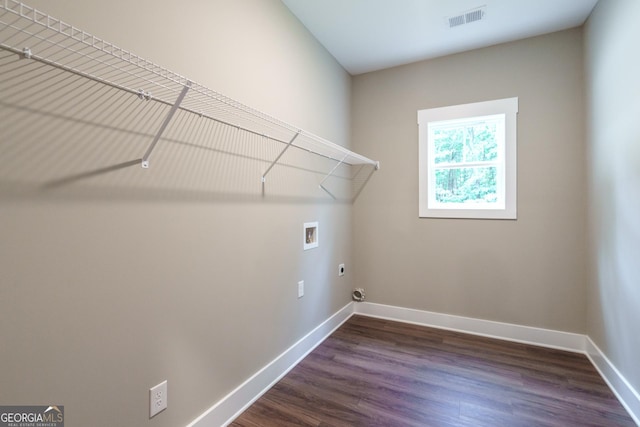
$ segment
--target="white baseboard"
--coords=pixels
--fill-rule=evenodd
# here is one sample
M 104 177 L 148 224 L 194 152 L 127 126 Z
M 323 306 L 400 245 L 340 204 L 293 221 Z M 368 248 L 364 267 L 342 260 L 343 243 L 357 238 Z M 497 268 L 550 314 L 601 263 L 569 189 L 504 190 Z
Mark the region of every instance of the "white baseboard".
M 640 426 L 640 395 L 594 343 L 588 336 L 584 335 L 491 321 L 398 307 L 371 303 L 355 303 L 354 308 L 355 314 L 386 319 L 484 336 L 535 345 L 582 353 L 587 356 L 637 425 Z
M 285 375 L 341 325 L 353 315 L 353 303 L 349 303 L 305 336 L 218 402 L 186 427 L 214 427 L 227 426 L 263 394 Z
M 606 382 L 638 426 L 640 426 L 640 395 L 597 346 L 588 336 L 587 343 L 586 354 Z
M 511 324 L 465 317 L 406 308 L 370 303 L 356 303 L 354 309 L 356 314 L 393 320 L 467 333 L 517 342 L 577 352 L 584 353 L 586 348 L 586 335 Z

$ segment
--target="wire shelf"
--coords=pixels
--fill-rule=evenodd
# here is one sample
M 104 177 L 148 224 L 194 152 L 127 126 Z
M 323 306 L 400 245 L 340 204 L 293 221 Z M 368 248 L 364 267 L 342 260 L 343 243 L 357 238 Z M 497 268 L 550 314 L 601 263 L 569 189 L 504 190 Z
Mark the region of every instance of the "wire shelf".
M 143 166 L 148 167 L 148 157 L 176 109 L 182 110 L 285 144 L 282 155 L 288 148 L 293 147 L 333 160 L 339 164 L 380 166 L 377 162 L 234 100 L 134 54 L 15 0 L 0 0 L 0 48 L 15 53 L 28 60 L 34 60 L 130 93 L 144 101 L 159 102 L 173 107 L 143 159 Z M 266 174 L 279 159 L 279 155 L 262 177 L 264 183 Z

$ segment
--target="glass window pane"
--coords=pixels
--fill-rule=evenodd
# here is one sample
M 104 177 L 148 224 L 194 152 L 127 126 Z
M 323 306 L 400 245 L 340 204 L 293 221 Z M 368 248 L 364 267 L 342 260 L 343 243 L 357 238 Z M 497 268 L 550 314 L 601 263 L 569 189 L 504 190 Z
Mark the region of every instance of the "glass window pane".
M 497 158 L 498 151 L 497 136 L 496 138 L 497 125 L 495 121 L 493 122 L 483 123 L 464 127 L 466 135 L 464 149 L 464 157 L 466 162 L 491 161 Z
M 436 169 L 435 174 L 436 181 L 435 196 L 437 202 L 442 203 L 497 203 L 497 167 L 475 167 L 473 168 L 458 168 Z
M 446 163 L 458 163 L 463 161 L 464 137 L 464 128 L 460 126 L 453 128 L 438 127 L 434 131 L 435 164 Z
M 500 126 L 504 127 L 504 115 L 496 115 L 494 116 L 474 117 L 461 120 L 438 122 L 429 125 L 432 132 L 431 137 L 433 141 L 435 164 L 446 164 L 468 162 L 492 161 L 497 159 L 499 147 L 498 140 L 498 131 Z

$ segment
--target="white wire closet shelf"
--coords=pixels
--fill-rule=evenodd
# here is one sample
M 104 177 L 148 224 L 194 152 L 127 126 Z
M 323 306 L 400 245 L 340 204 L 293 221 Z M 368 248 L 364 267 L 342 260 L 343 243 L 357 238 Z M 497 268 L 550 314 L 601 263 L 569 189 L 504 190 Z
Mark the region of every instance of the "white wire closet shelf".
M 15 0 L 0 0 L 0 48 L 15 53 L 28 60 L 34 60 L 130 93 L 145 101 L 159 102 L 171 106 L 170 110 L 155 137 L 142 157 L 142 167 L 149 167 L 150 156 L 176 111 L 180 109 L 284 144 L 283 150 L 263 173 L 262 182 L 287 149 L 294 147 L 338 162 L 325 178 L 329 177 L 339 165 L 369 165 L 379 169 L 379 163 L 345 148 L 243 104 L 94 36 Z

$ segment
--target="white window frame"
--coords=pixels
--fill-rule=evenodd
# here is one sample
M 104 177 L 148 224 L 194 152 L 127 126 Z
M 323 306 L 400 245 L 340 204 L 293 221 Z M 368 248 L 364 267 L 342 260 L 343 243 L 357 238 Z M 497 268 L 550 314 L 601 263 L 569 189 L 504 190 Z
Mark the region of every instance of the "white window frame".
M 510 98 L 422 110 L 418 110 L 419 140 L 419 216 L 430 218 L 510 219 L 517 219 L 517 127 L 518 97 Z M 435 171 L 432 166 L 430 154 L 434 152 L 433 143 L 430 136 L 429 124 L 433 123 L 473 118 L 494 115 L 504 115 L 505 119 L 504 138 L 504 145 L 498 157 L 498 192 L 500 200 L 498 209 L 494 204 L 474 204 L 468 203 L 444 204 L 435 201 Z

